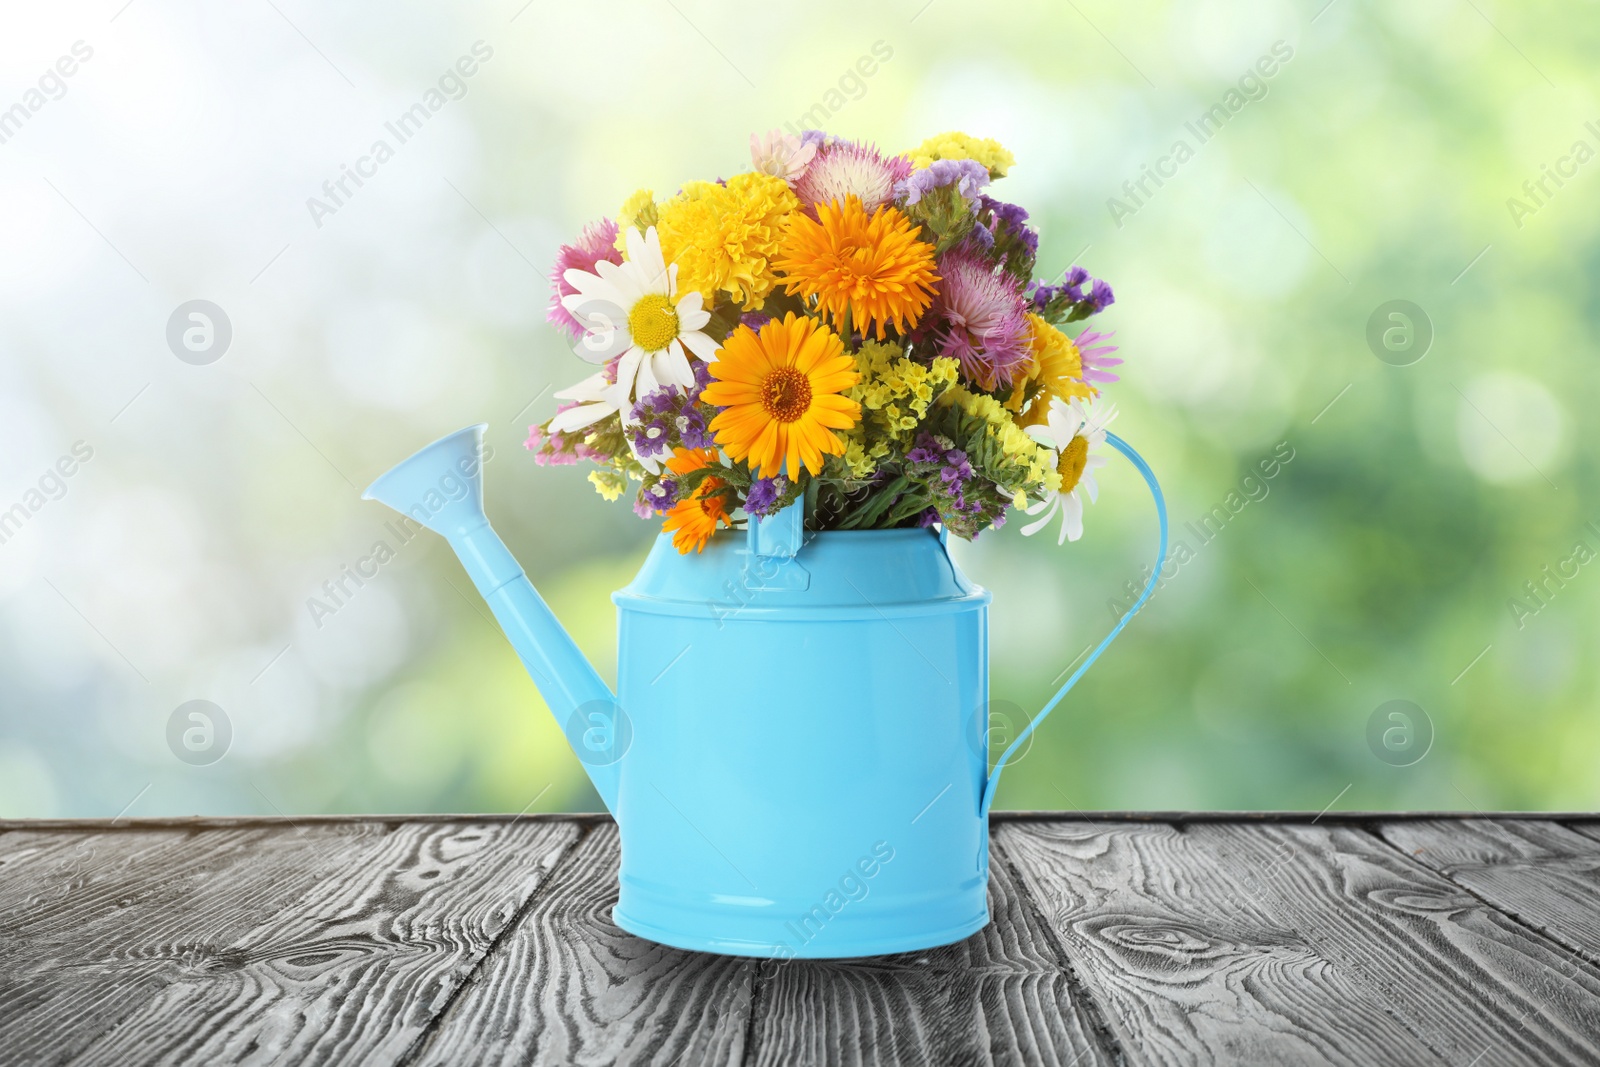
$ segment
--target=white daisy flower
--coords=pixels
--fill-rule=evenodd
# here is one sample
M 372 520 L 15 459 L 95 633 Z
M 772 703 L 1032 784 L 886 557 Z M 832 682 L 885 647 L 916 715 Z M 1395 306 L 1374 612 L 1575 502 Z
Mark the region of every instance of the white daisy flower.
M 570 268 L 563 277 L 577 292 L 562 299 L 563 306 L 587 332 L 573 350 L 589 363 L 605 364 L 616 358 L 615 382 L 607 381 L 603 372 L 553 395 L 580 403 L 556 415 L 548 425 L 552 432 L 568 433 L 588 426 L 614 413 L 621 413 L 624 424 L 631 422 L 631 407 L 640 398 L 668 383 L 689 389 L 695 381 L 688 354 L 706 361 L 715 360 L 719 345 L 701 330 L 711 318 L 696 290 L 677 296 L 677 265 L 666 265 L 655 228 L 625 230 L 627 260 L 620 265 L 605 261 L 596 263 L 596 274 Z
M 1026 432 L 1040 444 L 1055 451 L 1057 470 L 1061 477 L 1061 490 L 1048 492 L 1043 498 L 1026 509 L 1026 514 L 1042 516 L 1022 528 L 1022 535 L 1030 536 L 1047 526 L 1059 512 L 1063 515 L 1058 545 L 1082 537 L 1083 502 L 1079 491 L 1086 493 L 1090 502 L 1097 500 L 1098 486 L 1093 472 L 1107 462 L 1107 457 L 1097 452 L 1105 448 L 1106 428 L 1116 415 L 1115 406 L 1097 399 L 1086 401 L 1075 397 L 1070 403 L 1052 397 L 1046 423 L 1028 427 Z

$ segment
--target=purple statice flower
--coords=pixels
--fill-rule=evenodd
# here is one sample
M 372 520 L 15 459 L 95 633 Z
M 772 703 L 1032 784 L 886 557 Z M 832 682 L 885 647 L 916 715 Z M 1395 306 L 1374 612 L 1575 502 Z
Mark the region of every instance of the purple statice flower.
M 1030 214 L 1021 206 L 997 200 L 985 195 L 980 198 L 981 206 L 991 211 L 997 223 L 1019 232 L 1025 229 L 1032 229 L 1026 224 Z
M 964 377 L 986 389 L 1011 382 L 1016 372 L 1031 359 L 1031 330 L 1026 317 L 1027 308 L 1016 279 L 969 251 L 959 248 L 941 255 L 938 266 L 941 277 L 937 298 L 924 321 L 933 324 L 930 332 L 940 355 L 959 359 Z
M 981 189 L 991 181 L 987 168 L 972 160 L 935 160 L 928 167 L 912 172 L 895 186 L 894 194 L 897 199 L 903 198 L 907 204 L 915 204 L 932 190 L 953 185 L 961 196 L 974 199 L 973 208 L 978 209 L 976 199 Z
M 1122 358 L 1110 358 L 1110 354 L 1118 350 L 1118 346 L 1101 343 L 1110 340 L 1114 333 L 1103 334 L 1087 328 L 1074 341 L 1081 357 L 1084 381 L 1094 383 L 1106 383 L 1120 380 L 1118 375 L 1110 372 L 1107 368 L 1123 364 Z
M 761 311 L 748 311 L 740 316 L 740 325 L 746 326 L 757 332 L 772 319 L 771 315 Z
M 1028 297 L 1032 310 L 1044 315 L 1048 306 L 1055 304 L 1058 308 L 1065 304 L 1077 305 L 1070 318 L 1077 319 L 1098 313 L 1116 301 L 1111 286 L 1102 279 L 1093 279 L 1081 266 L 1073 266 L 1058 285 L 1040 284 L 1030 290 Z M 1088 292 L 1083 291 L 1087 282 Z
M 647 520 L 669 509 L 676 502 L 677 490 L 677 483 L 671 479 L 663 478 L 643 488 L 633 506 L 637 516 Z
M 994 237 L 1004 243 L 1014 243 L 1030 260 L 1038 254 L 1038 233 L 1027 224 L 1028 212 L 1020 206 L 996 200 L 985 195 L 979 198 L 980 208 L 991 212 L 991 226 Z
M 679 445 L 691 449 L 716 447 L 699 402 L 700 395 L 711 379 L 708 364 L 696 359 L 693 364 L 695 384 L 687 390 L 675 385 L 664 386 L 643 396 L 632 406 L 628 430 L 635 454 L 642 459 L 666 455 Z
M 675 385 L 667 385 L 647 394 L 631 408 L 631 423 L 628 430 L 635 454 L 642 459 L 668 455 L 679 444 L 687 448 L 708 448 L 714 445 L 705 418 L 697 402 L 701 385 L 689 391 Z
M 1080 301 L 1084 299 L 1081 287 L 1090 277 L 1087 271 L 1080 266 L 1074 265 L 1069 270 L 1064 277 L 1060 287 L 1072 301 Z
M 995 233 L 981 223 L 976 223 L 963 240 L 963 244 L 968 250 L 981 254 L 991 253 L 995 244 Z
M 585 329 L 563 306 L 562 299 L 577 293 L 577 289 L 565 281 L 566 270 L 576 269 L 586 273 L 595 273 L 596 263 L 603 261 L 620 264 L 623 258 L 615 246 L 618 230 L 616 223 L 608 218 L 585 227 L 575 244 L 560 246 L 551 275 L 551 304 L 547 313 L 547 321 L 566 330 L 576 339 L 582 339 L 586 333 Z
M 743 507 L 748 514 L 760 518 L 768 517 L 777 510 L 776 504 L 788 490 L 790 484 L 785 476 L 780 474 L 773 478 L 756 477 L 747 491 Z
M 1063 292 L 1063 287 L 1058 285 L 1042 284 L 1037 284 L 1030 289 L 1027 297 L 1031 312 L 1042 314 L 1051 301 Z
M 897 185 L 911 173 L 912 163 L 905 155 L 885 156 L 873 145 L 837 140 L 821 144 L 804 172 L 792 185 L 806 211 L 815 217 L 818 204 L 842 203 L 850 196 L 856 196 L 869 215 L 893 199 Z
M 983 501 L 976 499 L 968 500 L 966 494 L 968 486 L 977 476 L 965 451 L 951 447 L 945 447 L 946 442 L 923 431 L 918 436 L 906 459 L 914 467 L 925 468 L 921 473 L 934 476 L 926 479 L 925 483 L 935 494 L 934 512 L 936 521 L 940 516 L 977 516 L 984 510 Z
M 644 459 L 670 454 L 672 447 L 672 425 L 683 390 L 676 386 L 666 386 L 647 394 L 636 402 L 632 408 L 628 431 L 635 455 Z

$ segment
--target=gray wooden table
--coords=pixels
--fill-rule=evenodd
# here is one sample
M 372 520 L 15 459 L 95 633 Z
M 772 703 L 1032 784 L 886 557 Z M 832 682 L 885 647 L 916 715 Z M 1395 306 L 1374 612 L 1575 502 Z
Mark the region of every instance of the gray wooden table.
M 965 942 L 937 950 L 858 961 L 780 962 L 702 955 L 657 946 L 622 933 L 609 922 L 619 845 L 614 825 L 600 817 L 322 818 L 0 824 L 0 1063 L 653 1063 L 1453 1064 L 1457 1065 L 1600 1063 L 1600 821 L 1594 816 L 1035 814 L 995 816 L 991 926 Z

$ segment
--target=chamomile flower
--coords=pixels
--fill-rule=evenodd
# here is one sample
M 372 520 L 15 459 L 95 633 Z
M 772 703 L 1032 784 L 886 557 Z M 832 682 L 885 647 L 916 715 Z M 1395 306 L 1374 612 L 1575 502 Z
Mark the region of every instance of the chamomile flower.
M 666 265 L 655 227 L 625 230 L 627 260 L 619 264 L 599 259 L 593 273 L 569 268 L 563 278 L 576 291 L 562 299 L 561 304 L 586 333 L 573 350 L 589 363 L 608 365 L 606 370 L 554 395 L 580 403 L 558 414 L 549 424 L 550 432 L 571 432 L 619 412 L 625 424 L 632 421 L 632 406 L 640 398 L 670 383 L 687 389 L 696 383 L 688 355 L 714 361 L 719 345 L 702 331 L 710 317 L 697 290 L 677 295 L 677 265 Z
M 1104 449 L 1107 425 L 1116 417 L 1114 405 L 1094 400 L 1073 399 L 1069 402 L 1053 396 L 1045 423 L 1027 427 L 1026 432 L 1040 444 L 1054 451 L 1056 468 L 1061 478 L 1061 489 L 1047 492 L 1044 497 L 1026 509 L 1028 516 L 1040 516 L 1022 528 L 1023 535 L 1030 536 L 1044 528 L 1060 513 L 1062 524 L 1058 545 L 1068 540 L 1075 541 L 1082 537 L 1083 492 L 1091 503 L 1097 499 L 1098 487 L 1093 472 L 1108 461 L 1099 451 Z

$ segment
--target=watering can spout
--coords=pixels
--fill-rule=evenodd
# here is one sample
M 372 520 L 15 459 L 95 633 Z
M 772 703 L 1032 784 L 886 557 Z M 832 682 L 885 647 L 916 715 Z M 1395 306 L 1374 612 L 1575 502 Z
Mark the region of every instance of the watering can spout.
M 457 431 L 427 446 L 373 481 L 362 498 L 379 501 L 419 524 L 444 536 L 487 604 L 564 731 L 608 810 L 615 812 L 620 769 L 619 732 L 627 729 L 614 696 L 525 576 L 523 570 L 490 525 L 483 510 L 481 444 L 484 424 Z

